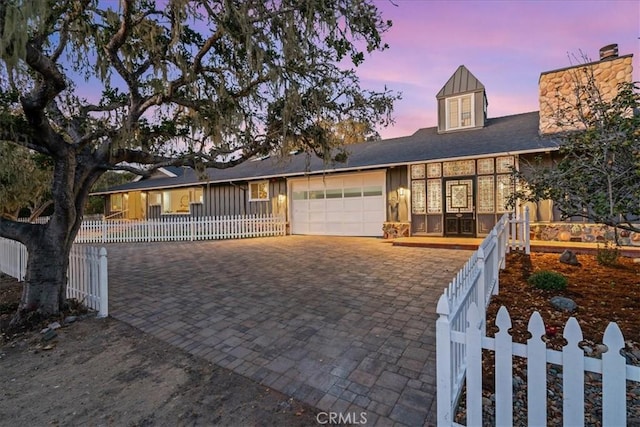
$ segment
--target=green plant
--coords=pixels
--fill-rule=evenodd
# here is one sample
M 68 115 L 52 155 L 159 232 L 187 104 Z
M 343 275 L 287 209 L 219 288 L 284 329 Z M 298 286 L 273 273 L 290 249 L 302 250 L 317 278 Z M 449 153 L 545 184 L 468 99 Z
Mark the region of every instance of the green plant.
M 606 241 L 602 247 L 598 244 L 596 256 L 596 259 L 599 264 L 605 266 L 612 266 L 617 265 L 620 254 L 619 248 L 610 241 Z
M 529 284 L 539 289 L 548 290 L 562 290 L 566 289 L 568 282 L 566 278 L 562 274 L 550 271 L 543 270 L 531 274 L 527 280 Z

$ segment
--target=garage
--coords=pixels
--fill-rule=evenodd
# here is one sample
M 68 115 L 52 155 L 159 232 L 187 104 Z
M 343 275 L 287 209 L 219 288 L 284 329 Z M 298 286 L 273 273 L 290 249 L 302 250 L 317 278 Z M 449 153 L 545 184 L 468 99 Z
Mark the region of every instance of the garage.
M 291 234 L 328 235 L 357 236 L 382 236 L 382 226 L 385 221 L 385 172 L 380 170 L 375 172 L 318 176 L 290 179 L 288 182 L 290 190 L 291 212 Z

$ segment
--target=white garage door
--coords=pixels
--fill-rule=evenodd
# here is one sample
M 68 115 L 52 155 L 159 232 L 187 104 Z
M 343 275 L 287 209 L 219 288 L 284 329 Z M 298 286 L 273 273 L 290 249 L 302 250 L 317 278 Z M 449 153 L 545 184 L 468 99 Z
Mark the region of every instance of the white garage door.
M 385 171 L 379 172 L 349 174 L 321 177 L 309 177 L 289 180 L 291 208 L 291 234 L 332 235 L 359 236 L 382 236 L 382 224 L 385 220 Z

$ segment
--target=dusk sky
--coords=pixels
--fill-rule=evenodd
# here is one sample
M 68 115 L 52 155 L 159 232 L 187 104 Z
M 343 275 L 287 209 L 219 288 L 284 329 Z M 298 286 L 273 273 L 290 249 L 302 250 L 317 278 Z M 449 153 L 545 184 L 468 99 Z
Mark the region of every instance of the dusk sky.
M 599 48 L 614 43 L 619 44 L 619 55 L 633 54 L 633 81 L 640 81 L 640 1 L 471 1 L 395 0 L 374 0 L 385 19 L 392 19 L 393 26 L 383 39 L 391 47 L 383 52 L 376 52 L 356 70 L 364 87 L 380 91 L 384 86 L 402 93 L 402 99 L 396 103 L 394 113 L 396 124 L 378 131 L 384 139 L 413 134 L 418 128 L 436 126 L 436 95 L 460 65 L 464 65 L 486 88 L 488 100 L 488 114 L 490 118 L 538 110 L 538 82 L 540 73 L 566 67 L 580 62 L 581 51 L 592 60 L 599 60 Z

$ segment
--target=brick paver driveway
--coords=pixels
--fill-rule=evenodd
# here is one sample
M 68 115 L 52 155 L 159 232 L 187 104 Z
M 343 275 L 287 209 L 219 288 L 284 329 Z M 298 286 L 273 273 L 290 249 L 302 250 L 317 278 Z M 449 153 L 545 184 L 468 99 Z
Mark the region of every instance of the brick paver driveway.
M 113 316 L 170 343 L 326 411 L 348 414 L 366 412 L 367 425 L 419 425 L 435 423 L 435 311 L 437 300 L 443 289 L 470 255 L 469 251 L 399 247 L 371 238 L 288 236 L 284 237 L 228 241 L 109 245 L 110 310 Z

